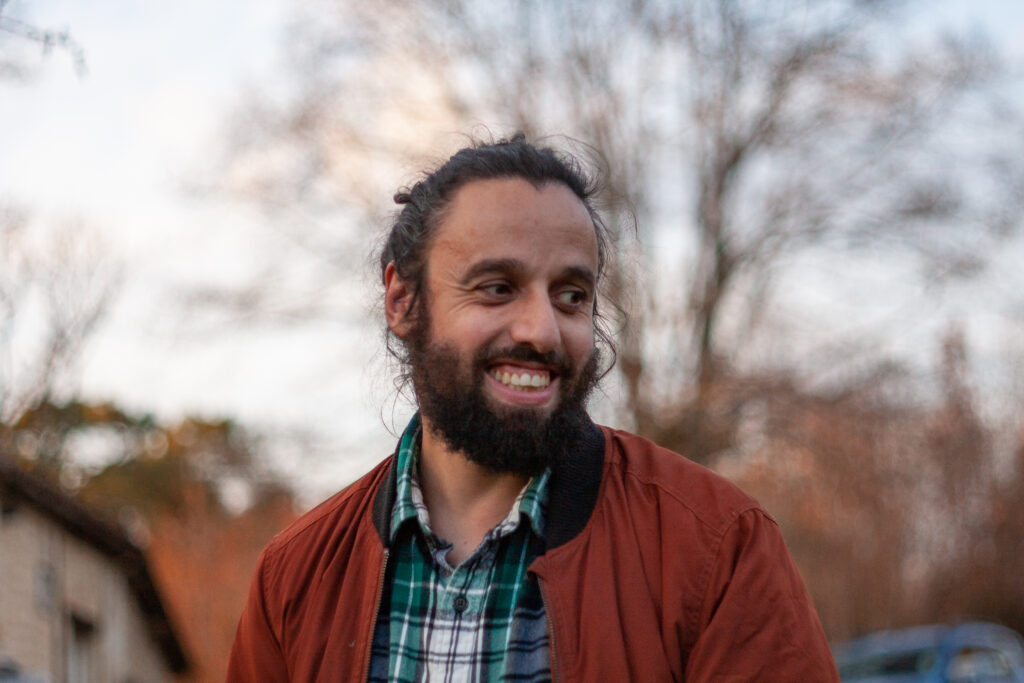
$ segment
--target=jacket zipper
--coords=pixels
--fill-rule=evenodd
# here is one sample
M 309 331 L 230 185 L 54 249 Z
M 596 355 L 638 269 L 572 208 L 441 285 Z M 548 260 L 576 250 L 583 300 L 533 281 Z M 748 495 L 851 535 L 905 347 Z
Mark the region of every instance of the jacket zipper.
M 381 601 L 383 592 L 386 570 L 389 557 L 389 550 L 385 547 L 378 584 L 376 605 L 370 629 L 371 634 L 370 639 L 370 645 L 365 662 L 364 675 L 361 680 L 368 681 L 370 672 L 373 653 L 373 642 L 376 632 L 376 623 L 379 617 Z
M 556 663 L 555 634 L 553 626 L 553 622 L 550 615 L 549 603 L 547 599 L 543 581 L 535 574 L 534 574 L 539 586 L 547 624 L 548 628 L 551 668 L 552 683 L 557 683 L 558 679 Z

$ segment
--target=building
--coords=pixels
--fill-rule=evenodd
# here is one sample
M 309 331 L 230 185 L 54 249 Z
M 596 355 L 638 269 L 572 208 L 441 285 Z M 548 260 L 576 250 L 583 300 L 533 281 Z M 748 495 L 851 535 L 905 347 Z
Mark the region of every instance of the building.
M 167 681 L 188 671 L 188 660 L 170 622 L 141 551 L 122 530 L 95 515 L 53 485 L 19 468 L 0 454 L 0 681 L 136 683 Z

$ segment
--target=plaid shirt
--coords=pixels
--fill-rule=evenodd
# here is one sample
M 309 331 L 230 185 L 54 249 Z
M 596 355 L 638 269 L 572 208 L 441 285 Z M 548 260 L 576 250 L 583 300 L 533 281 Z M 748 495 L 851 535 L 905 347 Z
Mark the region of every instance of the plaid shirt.
M 543 518 L 549 472 L 532 479 L 520 493 L 506 518 L 485 535 L 479 547 L 457 567 L 452 568 L 445 558 L 452 544 L 434 535 L 416 476 L 421 424 L 415 416 L 402 436 L 397 457 L 397 493 L 391 521 L 391 555 L 374 638 L 369 681 L 550 681 L 549 638 L 545 612 L 537 581 L 527 575 L 527 567 L 543 549 Z M 520 524 L 524 514 L 530 523 Z

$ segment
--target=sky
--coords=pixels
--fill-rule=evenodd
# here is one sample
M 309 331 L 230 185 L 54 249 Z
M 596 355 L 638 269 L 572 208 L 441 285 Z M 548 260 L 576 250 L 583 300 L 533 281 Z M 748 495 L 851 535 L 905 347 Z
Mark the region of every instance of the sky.
M 176 420 L 189 413 L 209 418 L 234 417 L 262 432 L 281 435 L 306 430 L 337 434 L 337 451 L 360 449 L 358 455 L 317 459 L 316 482 L 345 483 L 387 453 L 392 441 L 380 418 L 386 383 L 381 362 L 375 363 L 376 330 L 326 325 L 328 329 L 274 330 L 193 329 L 179 317 L 174 293 L 193 286 L 242 282 L 274 251 L 275 234 L 256 211 L 190 193 L 189 185 L 206 170 L 232 109 L 238 105 L 244 89 L 276 77 L 285 4 L 276 0 L 153 2 L 106 0 L 97 3 L 55 2 L 10 3 L 5 14 L 44 28 L 67 29 L 84 50 L 88 73 L 77 75 L 69 56 L 58 49 L 36 63 L 39 69 L 28 83 L 0 82 L 0 202 L 24 207 L 38 225 L 51 226 L 78 221 L 120 270 L 117 292 L 80 360 L 75 387 L 88 400 L 113 400 L 130 410 Z M 276 455 L 285 470 L 294 466 L 278 444 Z M 296 473 L 300 485 L 308 485 L 307 474 Z
M 289 4 L 281 0 L 182 0 L 172 3 L 153 0 L 9 1 L 3 14 L 43 28 L 67 28 L 85 53 L 87 73 L 78 75 L 68 55 L 58 49 L 37 61 L 38 70 L 28 82 L 0 81 L 0 203 L 22 205 L 41 226 L 81 220 L 122 268 L 116 297 L 80 360 L 75 388 L 87 399 L 115 401 L 135 412 L 152 412 L 170 421 L 190 413 L 209 417 L 232 416 L 274 434 L 309 429 L 328 435 L 329 448 L 311 458 L 282 438 L 275 456 L 299 484 L 325 493 L 365 471 L 392 447 L 393 437 L 384 426 L 393 416 L 377 327 L 339 320 L 301 329 L 193 330 L 176 315 L 173 293 L 194 285 L 240 282 L 261 268 L 279 238 L 256 210 L 188 192 L 189 183 L 208 170 L 230 115 L 247 89 L 269 87 L 282 80 L 281 48 Z M 988 31 L 1013 57 L 1024 58 L 1024 3 L 1017 0 L 949 0 L 925 4 L 916 27 L 947 26 Z M 358 283 L 353 301 L 371 301 L 372 286 Z M 400 430 L 409 410 L 399 405 L 393 421 Z

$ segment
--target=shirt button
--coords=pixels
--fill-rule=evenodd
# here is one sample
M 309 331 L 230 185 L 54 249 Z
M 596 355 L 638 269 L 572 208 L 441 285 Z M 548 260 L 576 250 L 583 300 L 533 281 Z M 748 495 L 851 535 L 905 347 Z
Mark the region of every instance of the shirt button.
M 454 599 L 453 604 L 453 608 L 457 613 L 461 613 L 467 609 L 469 605 L 468 599 L 463 595 L 459 595 Z

